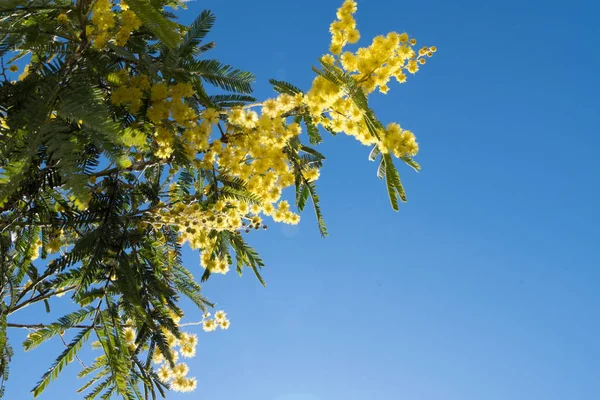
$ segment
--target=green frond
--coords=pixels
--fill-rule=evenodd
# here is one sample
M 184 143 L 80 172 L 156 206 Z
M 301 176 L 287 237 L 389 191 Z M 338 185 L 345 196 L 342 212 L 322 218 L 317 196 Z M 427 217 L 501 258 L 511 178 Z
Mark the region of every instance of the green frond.
M 228 65 L 223 64 L 217 60 L 193 60 L 185 63 L 183 67 L 187 72 L 198 76 L 203 80 L 222 89 L 229 91 L 243 93 L 252 93 L 251 85 L 255 79 L 253 73 L 245 72 Z
M 86 400 L 90 400 L 94 399 L 111 384 L 111 377 L 107 377 L 106 379 L 94 387 L 94 389 L 88 394 L 83 398 Z
M 309 154 L 310 154 L 321 161 L 325 160 L 326 158 L 323 154 L 312 148 L 304 145 L 300 145 L 300 150 Z
M 198 56 L 212 49 L 216 46 L 215 42 L 209 42 L 197 47 L 197 48 L 194 53 L 195 56 Z
M 150 31 L 165 45 L 170 48 L 176 48 L 180 41 L 180 37 L 176 29 L 177 25 L 166 18 L 160 10 L 155 6 L 151 0 L 128 0 L 127 3 L 131 9 L 142 22 L 145 27 Z
M 107 370 L 103 369 L 77 390 L 77 393 L 81 393 L 81 392 L 85 391 L 92 386 L 101 379 L 105 377 L 107 374 Z
M 104 355 L 100 355 L 100 356 L 96 358 L 92 364 L 86 367 L 79 372 L 78 371 L 77 377 L 81 379 L 85 377 L 95 371 L 106 366 L 106 356 Z
M 229 108 L 238 106 L 242 106 L 250 102 L 257 101 L 254 97 L 246 95 L 232 94 L 226 94 L 222 95 L 217 95 L 209 96 L 210 101 L 214 104 L 220 108 Z
M 402 202 L 406 202 L 406 195 L 397 170 L 393 163 L 392 156 L 388 153 L 383 155 L 381 162 L 381 164 L 385 170 L 386 185 L 391 205 L 394 210 L 397 211 L 399 210 L 398 201 L 398 197 Z
M 309 138 L 310 143 L 313 144 L 318 144 L 322 142 L 323 140 L 319 132 L 318 128 L 314 123 L 312 118 L 308 112 L 303 115 L 303 119 L 305 123 L 307 130 Z
M 173 277 L 173 281 L 177 290 L 188 298 L 203 311 L 206 311 L 207 307 L 214 307 L 214 304 L 208 301 L 205 297 L 201 295 L 201 286 L 195 281 L 193 276 L 187 269 L 180 265 L 175 265 L 173 269 L 174 276 Z
M 216 17 L 208 10 L 204 10 L 190 25 L 178 50 L 180 55 L 185 56 L 189 55 L 198 56 L 198 47 L 202 40 L 207 34 L 214 24 Z
M 381 152 L 378 145 L 375 145 L 372 149 L 369 154 L 369 160 L 371 161 L 375 161 L 377 157 Z
M 48 385 L 51 382 L 56 379 L 65 366 L 72 362 L 76 355 L 83 345 L 88 339 L 92 329 L 91 327 L 81 330 L 67 346 L 67 348 L 61 353 L 47 372 L 42 377 L 39 383 L 32 390 L 34 397 L 38 397 Z
M 308 187 L 315 212 L 320 233 L 324 237 L 328 235 L 325 222 L 320 208 L 319 202 L 319 198 L 317 192 L 316 185 L 312 182 L 306 182 L 306 186 Z
M 417 172 L 418 172 L 421 170 L 421 166 L 411 157 L 407 156 L 404 156 L 399 158 L 403 161 Z
M 70 329 L 76 325 L 80 324 L 93 315 L 95 311 L 95 307 L 87 307 L 68 314 L 60 318 L 57 322 L 50 324 L 45 327 L 30 333 L 23 343 L 23 346 L 26 351 L 30 351 L 42 343 L 68 329 Z
M 239 234 L 235 234 L 231 236 L 231 245 L 236 254 L 236 269 L 239 275 L 242 276 L 243 266 L 245 265 L 250 267 L 259 281 L 265 287 L 266 283 L 260 274 L 259 270 L 264 266 L 264 262 L 253 248 L 247 244 Z
M 228 199 L 241 201 L 250 204 L 262 204 L 262 199 L 257 195 L 246 190 L 241 190 L 228 186 L 223 186 L 219 191 L 218 198 Z
M 287 82 L 273 79 L 269 79 L 269 81 L 273 86 L 274 90 L 280 93 L 286 93 L 292 95 L 294 95 L 298 93 L 303 93 L 302 90 L 295 86 Z
M 80 121 L 84 129 L 88 129 L 101 135 L 110 143 L 118 144 L 118 138 L 120 131 L 120 127 L 112 119 L 108 108 L 105 102 L 105 94 L 102 89 L 85 80 L 79 80 L 74 82 L 61 91 L 57 105 L 57 110 L 58 116 L 75 123 Z

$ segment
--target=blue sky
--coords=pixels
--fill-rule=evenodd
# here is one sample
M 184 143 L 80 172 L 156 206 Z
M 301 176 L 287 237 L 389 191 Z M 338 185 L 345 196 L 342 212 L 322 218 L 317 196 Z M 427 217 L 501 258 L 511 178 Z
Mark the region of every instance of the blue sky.
M 348 137 L 327 137 L 320 149 L 328 156 L 319 184 L 330 238 L 320 239 L 313 214 L 308 209 L 299 228 L 274 226 L 250 239 L 268 264 L 263 274 L 269 285 L 263 289 L 252 275 L 213 277 L 205 287 L 206 294 L 228 312 L 232 322 L 230 330 L 201 334 L 197 357 L 190 363 L 191 373 L 199 378 L 199 390 L 193 394 L 170 396 L 174 399 L 249 400 L 507 400 L 590 400 L 600 398 L 600 321 L 599 190 L 600 110 L 600 55 L 597 51 L 599 5 L 592 1 L 521 1 L 429 0 L 404 2 L 360 1 L 357 19 L 363 40 L 393 30 L 413 34 L 421 45 L 437 45 L 438 53 L 405 85 L 392 85 L 389 95 L 373 95 L 372 103 L 382 122 L 397 121 L 416 134 L 421 147 L 419 174 L 399 165 L 409 200 L 397 214 L 390 208 L 384 184 L 375 177 L 376 165 L 366 160 L 369 150 Z M 206 7 L 218 16 L 210 39 L 218 42 L 212 56 L 257 74 L 256 96 L 272 96 L 267 78 L 285 79 L 307 89 L 314 76 L 310 69 L 329 44 L 328 26 L 341 2 L 328 0 L 295 2 L 193 1 L 183 16 L 186 23 Z M 11 400 L 31 398 L 28 392 L 63 345 L 55 342 L 25 355 L 17 348 L 6 397 Z M 72 366 L 41 398 L 72 397 L 78 366 Z M 200 272 L 197 253 L 188 252 L 185 259 L 191 269 Z M 12 337 L 16 347 L 22 335 L 20 331 Z

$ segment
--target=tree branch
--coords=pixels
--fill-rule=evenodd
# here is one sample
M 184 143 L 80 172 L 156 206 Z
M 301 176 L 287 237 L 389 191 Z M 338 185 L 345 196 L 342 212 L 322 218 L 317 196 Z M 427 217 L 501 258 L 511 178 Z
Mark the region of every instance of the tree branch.
M 17 305 L 9 310 L 7 315 L 10 315 L 19 310 L 32 304 L 49 298 L 68 291 L 72 290 L 76 288 L 76 286 L 70 286 L 56 291 L 38 295 L 22 303 Z
M 138 162 L 133 163 L 130 167 L 126 168 L 113 167 L 90 175 L 93 176 L 100 177 L 103 176 L 107 176 L 119 171 L 137 171 L 142 170 L 146 167 L 159 164 L 159 163 L 149 160 L 148 161 Z
M 34 329 L 42 329 L 48 326 L 47 324 L 25 324 L 11 323 L 7 323 L 7 327 L 12 328 Z M 93 327 L 90 325 L 74 325 L 66 329 L 80 328 L 79 329 L 89 328 Z

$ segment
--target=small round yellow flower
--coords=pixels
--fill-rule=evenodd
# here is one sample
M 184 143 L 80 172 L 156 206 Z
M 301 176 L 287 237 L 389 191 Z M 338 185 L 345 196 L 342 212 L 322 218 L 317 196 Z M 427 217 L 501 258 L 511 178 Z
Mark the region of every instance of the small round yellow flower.
M 158 371 L 158 375 L 159 379 L 163 382 L 168 382 L 172 377 L 172 373 L 168 366 L 165 363 Z
M 189 343 L 184 343 L 180 348 L 181 355 L 185 358 L 190 358 L 194 357 L 196 353 L 196 346 Z
M 69 19 L 67 15 L 63 13 L 61 13 L 57 18 L 58 23 L 62 25 L 66 25 L 69 21 Z
M 338 55 L 340 54 L 342 50 L 342 46 L 338 44 L 332 44 L 329 49 L 332 54 Z
M 207 332 L 213 331 L 216 329 L 217 325 L 213 319 L 208 319 L 203 322 L 203 330 Z
M 225 330 L 229 328 L 230 324 L 230 321 L 225 319 L 226 320 L 219 321 L 219 324 L 220 328 Z
M 177 376 L 185 376 L 189 372 L 189 368 L 186 363 L 182 363 L 175 365 L 176 366 L 172 369 L 172 373 Z
M 134 342 L 136 337 L 136 333 L 134 329 L 130 327 L 128 327 L 124 329 L 124 337 L 125 341 L 129 344 Z
M 330 54 L 325 54 L 327 55 L 323 55 L 321 58 L 322 61 L 329 64 L 333 64 L 335 63 L 335 59 L 334 56 Z
M 157 348 L 154 353 L 152 359 L 153 363 L 158 364 L 162 363 L 165 359 L 162 353 Z
M 358 30 L 356 29 L 354 29 L 349 32 L 347 37 L 348 43 L 352 44 L 357 43 L 360 38 L 360 34 Z
M 12 64 L 9 68 L 9 70 L 12 72 L 17 72 L 19 70 L 18 66 L 13 64 L 13 66 Z
M 215 319 L 218 321 L 225 320 L 226 318 L 226 313 L 222 310 L 220 310 L 215 313 Z M 257 223 L 260 224 L 260 222 Z

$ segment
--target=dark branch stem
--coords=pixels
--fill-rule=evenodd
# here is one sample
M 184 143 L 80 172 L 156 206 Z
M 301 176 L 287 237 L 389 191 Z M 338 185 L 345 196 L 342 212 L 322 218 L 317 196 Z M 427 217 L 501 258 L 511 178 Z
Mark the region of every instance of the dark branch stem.
M 36 6 L 32 5 L 28 6 L 18 5 L 17 7 L 11 8 L 2 9 L 1 13 L 3 14 L 12 12 L 25 11 L 23 12 L 40 11 L 44 11 L 65 10 L 69 10 L 73 9 L 73 5 L 66 6 L 62 6 L 56 5 L 51 7 L 44 5 Z
M 97 177 L 107 176 L 119 171 L 138 171 L 143 169 L 154 164 L 159 164 L 155 162 L 150 160 L 146 161 L 133 163 L 130 167 L 126 168 L 119 168 L 117 167 L 106 169 L 97 173 L 90 174 Z
M 47 324 L 25 324 L 11 323 L 7 323 L 7 327 L 12 328 L 34 329 L 40 329 L 44 328 L 48 326 Z M 83 329 L 90 328 L 93 326 L 89 325 L 74 325 L 66 329 L 74 329 L 72 328 Z
M 22 303 L 17 305 L 8 311 L 8 315 L 12 314 L 17 311 L 32 304 L 52 297 L 57 295 L 74 289 L 76 286 L 70 286 L 56 291 L 38 295 Z

